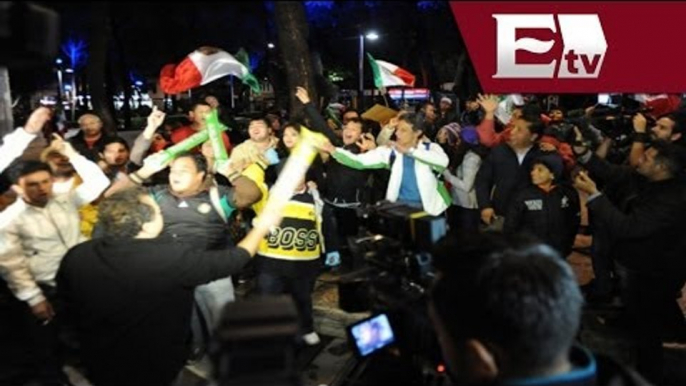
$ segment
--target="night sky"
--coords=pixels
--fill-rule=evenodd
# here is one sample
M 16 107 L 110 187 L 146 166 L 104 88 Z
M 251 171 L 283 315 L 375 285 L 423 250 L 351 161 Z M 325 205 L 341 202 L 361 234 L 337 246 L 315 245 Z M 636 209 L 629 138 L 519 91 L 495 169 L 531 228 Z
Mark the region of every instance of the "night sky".
M 406 68 L 417 75 L 418 86 L 433 86 L 453 80 L 458 56 L 462 48 L 459 33 L 447 3 L 438 1 L 401 2 L 366 1 L 305 1 L 310 33 L 310 48 L 320 54 L 324 71 L 332 70 L 344 76 L 344 81 L 336 83 L 343 88 L 354 88 L 357 80 L 358 43 L 355 38 L 360 30 L 373 30 L 381 35 L 380 40 L 366 43 L 366 50 L 377 58 L 389 61 Z M 268 58 L 278 64 L 278 48 L 268 51 L 267 43 L 277 41 L 272 2 L 241 2 L 237 3 L 189 2 L 176 4 L 157 2 L 136 3 L 110 2 L 109 57 L 117 69 L 125 68 L 137 78 L 155 78 L 164 64 L 178 61 L 201 45 L 214 45 L 234 54 L 241 46 L 249 52 L 254 73 L 263 79 L 266 75 Z M 64 46 L 69 41 L 88 43 L 92 26 L 94 8 L 103 6 L 103 2 L 87 3 L 44 3 L 61 14 L 62 32 L 60 40 Z M 28 69 L 10 69 L 13 92 L 30 92 L 41 88 L 56 78 L 50 63 Z

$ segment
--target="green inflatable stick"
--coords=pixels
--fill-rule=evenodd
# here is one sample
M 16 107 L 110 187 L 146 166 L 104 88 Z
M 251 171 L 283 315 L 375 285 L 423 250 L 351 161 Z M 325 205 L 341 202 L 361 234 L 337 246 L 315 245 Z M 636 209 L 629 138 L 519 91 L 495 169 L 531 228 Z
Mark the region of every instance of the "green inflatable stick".
M 219 122 L 217 110 L 213 110 L 205 119 L 209 136 L 214 154 L 215 161 L 223 161 L 228 160 L 228 156 L 222 136 L 222 131 L 226 130 L 227 128 Z
M 332 119 L 338 128 L 342 128 L 343 126 L 342 122 L 338 119 L 337 115 L 332 111 L 331 107 L 327 107 L 326 110 L 326 111 L 328 118 Z
M 160 160 L 160 162 L 166 162 L 174 158 L 179 154 L 190 150 L 194 148 L 208 140 L 209 136 L 208 130 L 203 130 L 196 133 L 184 140 L 162 151 L 163 155 Z M 220 127 L 219 132 L 227 130 L 227 127 Z M 222 146 L 223 148 L 223 141 Z

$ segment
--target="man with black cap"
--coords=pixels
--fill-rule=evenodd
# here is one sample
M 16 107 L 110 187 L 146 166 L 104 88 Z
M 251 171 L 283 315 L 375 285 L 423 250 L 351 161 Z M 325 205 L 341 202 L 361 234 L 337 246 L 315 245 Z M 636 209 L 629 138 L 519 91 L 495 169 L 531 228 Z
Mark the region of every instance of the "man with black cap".
M 564 257 L 568 256 L 571 251 L 580 222 L 580 207 L 578 194 L 572 187 L 562 182 L 563 169 L 563 161 L 555 154 L 544 154 L 534 160 L 530 173 L 532 185 L 520 191 L 514 198 L 506 215 L 504 227 L 505 232 L 512 233 L 522 231 L 529 232 L 557 250 Z

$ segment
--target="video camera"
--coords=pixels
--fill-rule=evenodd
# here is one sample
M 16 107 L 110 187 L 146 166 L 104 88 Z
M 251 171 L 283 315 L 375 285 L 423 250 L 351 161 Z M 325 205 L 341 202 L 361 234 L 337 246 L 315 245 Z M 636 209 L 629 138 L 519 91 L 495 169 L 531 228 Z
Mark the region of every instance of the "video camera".
M 342 309 L 349 311 L 345 305 L 367 304 L 366 310 L 388 319 L 388 327 L 383 331 L 392 330 L 392 338 L 382 339 L 383 343 L 373 349 L 359 345 L 359 339 L 353 339 L 356 325 L 350 326 L 349 331 L 353 348 L 362 358 L 391 343 L 403 359 L 411 362 L 424 371 L 435 368 L 441 361 L 440 347 L 427 314 L 427 292 L 435 277 L 431 254 L 432 246 L 448 232 L 445 217 L 431 216 L 419 209 L 400 204 L 383 203 L 363 209 L 361 216 L 365 234 L 351 241 L 350 245 L 353 256 L 366 262 L 356 279 L 357 291 L 339 287 L 339 295 Z M 359 299 L 346 299 L 355 295 Z

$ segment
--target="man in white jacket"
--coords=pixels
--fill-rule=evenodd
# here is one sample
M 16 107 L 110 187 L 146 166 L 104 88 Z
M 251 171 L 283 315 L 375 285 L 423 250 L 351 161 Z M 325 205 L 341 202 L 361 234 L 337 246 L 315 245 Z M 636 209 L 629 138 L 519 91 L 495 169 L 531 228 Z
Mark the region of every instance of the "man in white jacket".
M 83 181 L 79 187 L 64 194 L 54 195 L 52 173 L 49 165 L 35 161 L 29 161 L 19 164 L 11 170 L 12 187 L 20 197 L 6 211 L 19 213 L 0 232 L 0 275 L 16 298 L 24 303 L 26 307 L 15 307 L 16 312 L 6 316 L 23 325 L 18 333 L 25 333 L 26 344 L 31 346 L 33 354 L 32 362 L 35 367 L 30 371 L 40 382 L 54 384 L 64 381 L 60 361 L 56 356 L 56 341 L 57 331 L 51 322 L 56 313 L 53 307 L 56 297 L 55 278 L 60 262 L 69 249 L 86 240 L 80 230 L 80 220 L 78 210 L 81 206 L 94 200 L 109 186 L 110 182 L 99 166 L 77 153 L 71 145 L 60 138 L 52 143 L 55 148 L 68 158 Z
M 421 208 L 426 212 L 435 216 L 444 212 L 450 204 L 452 199 L 442 182 L 439 181 L 433 171 L 440 173 L 448 166 L 449 158 L 438 144 L 419 141 L 423 136 L 423 122 L 418 115 L 410 113 L 402 115 L 397 118 L 397 126 L 395 130 L 396 141 L 373 149 L 362 154 L 354 154 L 341 148 L 330 146 L 326 149 L 339 163 L 355 169 L 376 169 L 389 168 L 391 173 L 386 194 L 386 199 L 391 202 L 397 202 Z

